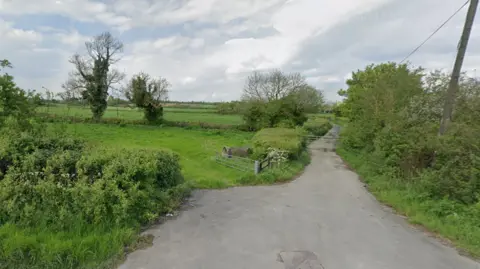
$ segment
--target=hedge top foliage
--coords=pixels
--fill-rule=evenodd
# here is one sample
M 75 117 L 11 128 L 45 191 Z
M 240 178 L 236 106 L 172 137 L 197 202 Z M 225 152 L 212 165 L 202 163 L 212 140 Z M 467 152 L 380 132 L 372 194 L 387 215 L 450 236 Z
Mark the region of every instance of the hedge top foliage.
M 315 136 L 322 136 L 326 134 L 332 127 L 332 125 L 328 119 L 321 117 L 311 117 L 305 122 L 303 126 L 306 131 Z
M 305 137 L 304 139 L 305 132 L 298 128 L 297 129 L 281 128 L 266 128 L 257 132 L 252 139 L 254 150 L 254 155 L 257 157 L 265 157 L 267 152 L 268 148 L 275 148 L 289 152 L 289 158 L 293 159 L 300 154 L 305 147 Z
M 0 224 L 10 223 L 25 227 L 30 227 L 42 224 L 55 230 L 64 230 L 74 223 L 88 225 L 136 225 L 146 223 L 154 219 L 165 209 L 163 205 L 167 203 L 164 193 L 183 182 L 178 155 L 169 151 L 159 150 L 117 149 L 119 150 L 95 149 L 85 147 L 82 141 L 37 130 L 24 131 L 15 136 L 7 136 L 10 132 L 1 130 L 0 139 L 6 147 L 0 148 Z

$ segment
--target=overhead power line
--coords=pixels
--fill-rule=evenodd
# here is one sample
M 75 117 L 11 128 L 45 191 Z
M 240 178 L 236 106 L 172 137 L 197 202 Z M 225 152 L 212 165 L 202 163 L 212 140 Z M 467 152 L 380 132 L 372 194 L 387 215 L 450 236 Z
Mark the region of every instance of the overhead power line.
M 441 29 L 456 15 L 471 1 L 469 0 L 468 0 L 458 9 L 444 22 L 429 36 L 417 47 L 400 62 L 400 64 L 407 60 L 407 59 L 415 53 L 429 40 Z

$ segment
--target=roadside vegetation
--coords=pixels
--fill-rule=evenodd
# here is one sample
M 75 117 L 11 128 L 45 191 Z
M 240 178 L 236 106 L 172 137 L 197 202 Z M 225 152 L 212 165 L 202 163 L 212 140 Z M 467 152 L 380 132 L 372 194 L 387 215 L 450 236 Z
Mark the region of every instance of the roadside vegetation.
M 476 257 L 480 256 L 480 174 L 480 84 L 475 80 L 462 75 L 452 121 L 445 135 L 439 137 L 438 133 L 445 93 L 448 85 L 449 76 L 439 71 L 428 73 L 421 69 L 414 69 L 393 63 L 386 63 L 369 66 L 352 74 L 352 78 L 347 81 L 348 88 L 338 92 L 347 98 L 338 108 L 341 115 L 350 118 L 341 135 L 341 146 L 337 151 L 363 178 L 372 192 L 382 201 L 390 205 L 407 216 L 411 222 L 422 225 L 447 239 Z
M 233 113 L 218 113 L 223 104 L 183 103 L 168 101 L 168 93 L 171 86 L 167 79 L 142 73 L 129 77 L 115 69 L 115 64 L 121 57 L 122 43 L 108 33 L 102 33 L 86 43 L 87 56 L 74 55 L 71 59 L 73 70 L 63 86 L 64 91 L 55 95 L 48 91 L 46 96 L 19 88 L 8 71 L 12 66 L 8 60 L 1 61 L 0 90 L 0 269 L 98 269 L 115 268 L 129 250 L 147 241 L 138 234 L 141 229 L 157 222 L 160 217 L 177 209 L 192 188 L 223 188 L 232 186 L 270 184 L 287 181 L 298 175 L 310 160 L 307 150 L 307 134 L 324 135 L 332 125 L 327 119 L 308 121 L 309 115 L 317 115 L 324 103 L 322 93 L 307 84 L 304 77 L 297 73 L 287 74 L 277 70 L 261 75 L 255 72 L 247 79 L 243 99 L 236 102 L 242 106 Z M 253 151 L 247 156 L 226 156 L 221 151 L 225 148 L 249 148 Z M 267 160 L 270 165 L 255 175 L 254 162 Z
M 86 56 L 74 55 L 71 59 L 72 71 L 61 93 L 43 95 L 17 87 L 13 77 L 6 72 L 13 66 L 6 60 L 0 61 L 0 269 L 95 269 L 114 268 L 131 246 L 144 242 L 138 234 L 141 228 L 156 222 L 160 216 L 176 209 L 192 188 L 221 188 L 243 185 L 272 184 L 289 180 L 299 173 L 310 160 L 307 148 L 308 136 L 322 136 L 336 123 L 344 126 L 337 151 L 363 178 L 372 192 L 381 200 L 408 216 L 413 223 L 421 224 L 448 239 L 475 256 L 480 256 L 480 87 L 477 81 L 462 76 L 452 122 L 444 136 L 438 136 L 444 94 L 448 84 L 448 76 L 438 71 L 430 73 L 394 63 L 372 65 L 353 73 L 346 89 L 338 92 L 345 97 L 344 102 L 326 108 L 322 92 L 310 86 L 302 75 L 274 70 L 264 73 L 254 72 L 247 77 L 241 100 L 224 103 L 174 102 L 168 99 L 170 84 L 166 78 L 143 73 L 128 77 L 114 67 L 121 58 L 123 43 L 108 33 L 102 33 L 86 43 Z M 250 148 L 253 152 L 247 156 L 224 156 L 223 148 Z M 254 173 L 254 161 L 267 161 L 272 165 L 258 174 Z

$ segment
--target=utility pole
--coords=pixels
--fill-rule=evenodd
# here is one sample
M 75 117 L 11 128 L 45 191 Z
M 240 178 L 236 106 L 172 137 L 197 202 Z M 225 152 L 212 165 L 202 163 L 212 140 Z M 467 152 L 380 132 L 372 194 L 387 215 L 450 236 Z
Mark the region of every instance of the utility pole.
M 479 0 L 470 0 L 470 3 L 465 22 L 464 27 L 459 44 L 456 58 L 450 81 L 448 88 L 444 105 L 442 119 L 440 125 L 439 131 L 439 135 L 443 135 L 446 131 L 447 128 L 451 120 L 452 116 L 453 107 L 457 92 L 460 74 L 471 31 L 475 16 L 478 5 Z

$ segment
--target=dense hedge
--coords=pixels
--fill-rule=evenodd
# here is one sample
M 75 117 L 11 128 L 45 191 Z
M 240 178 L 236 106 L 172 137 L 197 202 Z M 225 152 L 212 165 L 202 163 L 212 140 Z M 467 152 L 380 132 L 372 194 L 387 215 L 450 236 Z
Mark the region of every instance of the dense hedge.
M 412 68 L 404 64 L 384 63 L 370 66 L 352 73 L 352 78 L 347 81 L 348 88 L 340 93 L 346 97 L 342 106 L 342 114 L 349 117 L 349 121 L 341 136 L 341 155 L 348 160 L 357 162 L 352 166 L 361 171 L 365 180 L 371 188 L 382 200 L 406 213 L 416 223 L 422 224 L 448 238 L 475 255 L 480 256 L 480 175 L 480 86 L 476 80 L 464 75 L 460 76 L 452 119 L 443 135 L 439 135 L 439 123 L 441 122 L 446 93 L 450 79 L 450 74 L 437 71 L 427 74 L 420 68 Z
M 301 129 L 279 128 L 266 128 L 257 132 L 252 139 L 253 144 L 254 156 L 257 158 L 261 158 L 266 156 L 269 148 L 274 148 L 286 151 L 288 152 L 289 159 L 293 160 L 298 158 L 302 152 L 306 147 L 306 142 L 305 137 L 306 133 Z
M 162 213 L 168 211 L 179 202 L 180 196 L 177 191 L 181 188 L 183 181 L 179 164 L 179 156 L 168 151 L 90 149 L 82 141 L 69 138 L 60 134 L 47 133 L 42 126 L 31 130 L 21 131 L 11 128 L 2 128 L 0 136 L 0 268 L 54 268 L 80 268 L 82 258 L 91 261 L 83 255 L 100 255 L 89 253 L 102 245 L 113 244 L 106 256 L 116 254 L 123 250 L 112 242 L 102 241 L 110 236 L 122 242 L 116 242 L 123 248 L 123 241 L 131 237 L 131 229 L 155 220 Z M 88 238 L 103 228 L 103 235 L 94 236 L 94 242 Z M 60 245 L 45 243 L 65 236 L 70 238 L 55 241 Z M 86 240 L 79 245 L 72 244 L 74 238 Z M 87 248 L 88 253 L 79 253 L 79 248 Z M 98 257 L 103 261 L 109 257 Z
M 303 126 L 306 131 L 312 135 L 317 136 L 322 136 L 326 134 L 332 127 L 332 125 L 328 119 L 324 118 L 317 117 L 314 117 L 310 118 L 305 122 Z

